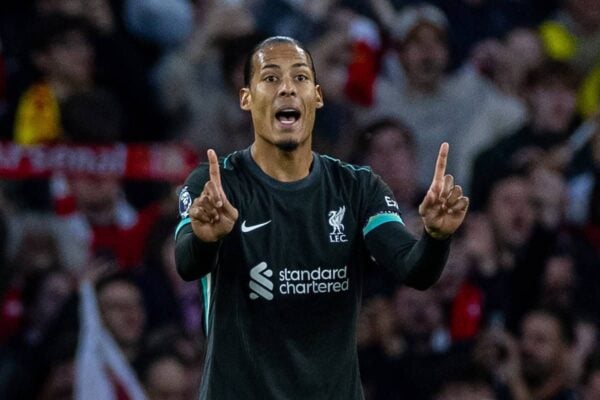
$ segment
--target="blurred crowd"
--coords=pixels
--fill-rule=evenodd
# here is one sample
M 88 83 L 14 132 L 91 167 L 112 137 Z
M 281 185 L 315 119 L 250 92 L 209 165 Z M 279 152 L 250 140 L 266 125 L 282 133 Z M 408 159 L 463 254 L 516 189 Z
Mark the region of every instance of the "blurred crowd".
M 449 171 L 471 199 L 471 210 L 452 244 L 449 262 L 439 282 L 429 291 L 417 291 L 394 282 L 379 267 L 369 265 L 357 341 L 366 400 L 537 400 L 600 399 L 600 6 L 599 0 L 131 0 L 7 0 L 0 5 L 0 172 L 16 150 L 61 144 L 85 146 L 180 143 L 203 159 L 209 147 L 221 155 L 249 146 L 253 138 L 250 116 L 239 108 L 238 91 L 242 85 L 244 57 L 260 39 L 274 35 L 289 35 L 306 43 L 312 54 L 326 106 L 318 112 L 313 141 L 316 151 L 373 168 L 393 190 L 409 229 L 417 236 L 423 231 L 416 209 L 430 181 L 440 142 L 450 142 Z M 85 344 L 100 343 L 112 365 L 108 377 L 120 399 L 137 398 L 135 392 L 152 400 L 196 399 L 204 351 L 203 299 L 199 284 L 182 282 L 175 271 L 173 250 L 179 180 L 129 178 L 100 171 L 73 174 L 57 169 L 47 176 L 13 178 L 0 174 L 0 399 L 84 399 L 83 378 L 92 370 Z

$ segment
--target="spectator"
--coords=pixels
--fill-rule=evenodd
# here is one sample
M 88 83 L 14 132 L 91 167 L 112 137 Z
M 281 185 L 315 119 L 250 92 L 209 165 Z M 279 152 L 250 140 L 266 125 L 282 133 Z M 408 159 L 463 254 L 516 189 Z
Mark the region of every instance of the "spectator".
M 483 41 L 500 39 L 517 27 L 531 27 L 536 25 L 557 9 L 559 0 L 545 1 L 523 1 L 516 3 L 509 0 L 464 0 L 458 1 L 434 0 L 448 16 L 450 28 L 449 33 L 449 40 L 452 50 L 452 65 L 457 67 L 467 61 L 473 48 Z
M 194 32 L 184 45 L 170 52 L 159 62 L 154 73 L 161 101 L 169 119 L 171 136 L 191 144 L 198 151 L 209 148 L 213 148 L 223 154 L 248 145 L 251 139 L 247 134 L 251 129 L 249 116 L 239 108 L 238 89 L 243 85 L 243 57 L 258 41 L 260 34 L 256 32 L 254 20 L 248 10 L 242 7 L 228 7 L 218 2 L 213 3 L 202 20 L 198 22 Z M 211 102 L 206 101 L 207 92 L 211 94 Z
M 491 383 L 491 379 L 486 376 L 485 372 L 481 371 L 477 366 L 474 365 L 458 366 L 443 383 L 434 398 L 434 400 L 494 400 L 498 399 Z
M 524 84 L 531 71 L 539 67 L 546 59 L 541 40 L 536 30 L 525 28 L 515 28 L 507 33 L 502 39 L 488 39 L 476 44 L 472 52 L 470 61 L 479 73 L 491 80 L 503 93 L 523 98 L 526 93 L 523 93 Z
M 444 378 L 448 367 L 452 362 L 449 333 L 446 326 L 442 309 L 440 303 L 432 291 L 418 291 L 408 287 L 399 287 L 393 296 L 393 308 L 395 324 L 395 339 L 393 335 L 388 342 L 393 347 L 388 347 L 388 354 L 392 350 L 393 357 L 388 356 L 379 360 L 383 367 L 377 372 L 375 399 L 420 398 L 426 399 L 433 395 L 436 388 Z
M 3 284 L 3 292 L 0 298 L 0 307 L 2 311 L 0 315 L 0 342 L 5 342 L 15 335 L 22 340 L 38 343 L 48 320 L 49 315 L 29 315 L 27 311 L 31 311 L 28 307 L 34 304 L 40 290 L 50 273 L 56 272 L 60 274 L 59 281 L 63 281 L 64 275 L 59 272 L 63 268 L 61 254 L 56 236 L 53 228 L 52 219 L 47 216 L 35 215 L 21 216 L 23 224 L 21 232 L 14 255 L 8 261 L 7 268 L 3 271 L 6 280 Z M 25 338 L 29 324 L 36 327 L 34 337 Z M 58 289 L 55 301 L 60 302 L 58 294 L 62 291 Z M 50 310 L 48 314 L 52 314 L 55 310 Z
M 176 218 L 167 216 L 158 219 L 151 229 L 145 244 L 143 263 L 143 268 L 138 279 L 144 296 L 145 304 L 148 314 L 148 329 L 152 330 L 167 326 L 174 325 L 180 327 L 191 336 L 203 336 L 202 317 L 203 311 L 197 286 L 193 283 L 185 282 L 179 278 L 176 271 L 174 255 L 174 240 L 172 234 L 176 227 Z
M 523 286 L 514 286 L 514 271 L 528 259 L 527 253 L 535 249 L 530 249 L 535 227 L 535 216 L 531 201 L 531 188 L 527 177 L 519 173 L 512 173 L 492 183 L 484 213 L 479 215 L 473 215 L 467 222 L 464 241 L 464 251 L 472 269 L 471 276 L 472 282 L 483 291 L 483 314 L 486 322 L 504 324 L 509 317 L 513 295 Z M 527 289 L 527 296 L 532 296 L 532 287 Z
M 185 375 L 187 398 L 197 398 L 199 395 L 199 385 L 201 380 L 204 363 L 204 352 L 205 344 L 203 335 L 191 335 L 187 334 L 179 327 L 172 325 L 168 325 L 150 332 L 148 336 L 147 344 L 143 356 L 139 358 L 136 363 L 139 376 L 143 379 L 147 364 L 146 357 L 155 358 L 153 357 L 174 356 L 185 368 Z
M 525 111 L 518 99 L 501 94 L 493 84 L 482 78 L 472 65 L 467 65 L 453 74 L 447 74 L 449 55 L 447 40 L 448 21 L 442 11 L 431 5 L 407 6 L 397 14 L 391 27 L 396 46 L 396 53 L 402 67 L 402 79 L 382 76 L 376 85 L 375 103 L 370 109 L 363 111 L 369 116 L 390 116 L 402 119 L 414 131 L 417 144 L 419 183 L 425 185 L 431 172 L 426 166 L 435 159 L 434 145 L 441 140 L 448 141 L 457 152 L 449 160 L 448 167 L 458 181 L 468 182 L 469 168 L 477 151 L 491 141 L 517 128 L 524 121 Z
M 302 42 L 306 43 L 310 43 L 322 33 L 322 28 L 326 25 L 326 21 L 335 14 L 336 6 L 341 0 L 305 0 L 301 1 L 279 0 L 270 0 L 268 1 L 259 1 L 254 10 L 254 15 L 257 22 L 258 29 L 266 34 L 266 36 L 280 35 L 293 37 Z
M 360 129 L 356 135 L 351 158 L 354 163 L 370 166 L 391 188 L 400 209 L 404 213 L 414 209 L 425 190 L 419 186 L 416 168 L 417 154 L 414 134 L 402 121 L 391 119 L 379 119 Z M 414 219 L 415 215 L 402 214 L 405 222 Z M 413 230 L 416 235 L 423 227 Z
M 135 141 L 162 140 L 165 136 L 161 129 L 164 125 L 162 112 L 158 107 L 157 96 L 149 84 L 148 70 L 155 60 L 150 61 L 146 60 L 143 48 L 128 35 L 118 17 L 119 13 L 112 9 L 110 0 L 35 0 L 36 11 L 43 17 L 51 15 L 63 15 L 84 21 L 90 29 L 90 38 L 95 54 L 95 81 L 105 92 L 109 92 L 114 98 L 110 102 L 118 102 L 118 107 L 122 109 L 122 131 L 118 132 L 120 140 Z
M 529 399 L 540 400 L 544 399 L 559 400 L 576 398 L 573 383 L 569 381 L 569 374 L 567 357 L 574 340 L 574 334 L 572 322 L 569 315 L 545 309 L 536 309 L 526 314 L 521 324 L 521 331 L 518 346 L 518 353 L 507 349 L 507 358 L 504 362 L 506 366 L 505 370 L 508 375 L 506 382 L 514 399 Z M 512 368 L 507 368 L 509 363 Z
M 147 355 L 143 358 L 143 362 L 140 362 L 141 369 L 138 373 L 142 384 L 143 384 L 149 400 L 185 400 L 190 398 L 190 386 L 187 378 L 185 362 L 177 353 L 165 351 Z
M 75 364 L 74 399 L 79 400 L 92 398 L 107 400 L 122 397 L 134 400 L 143 400 L 145 395 L 132 367 L 133 360 L 139 356 L 143 343 L 145 312 L 142 307 L 141 294 L 135 284 L 124 274 L 107 274 L 111 267 L 111 263 L 97 264 L 91 263 L 83 273 L 79 286 L 79 339 Z M 96 282 L 96 290 L 92 285 Z
M 540 30 L 546 50 L 551 58 L 567 61 L 581 73 L 590 72 L 600 61 L 598 57 L 600 53 L 600 48 L 597 40 L 600 36 L 600 6 L 594 0 L 570 0 L 563 2 L 562 6 L 553 17 L 547 20 L 540 26 Z
M 531 166 L 535 163 L 553 157 L 559 146 L 565 145 L 576 117 L 576 100 L 577 76 L 575 72 L 564 63 L 554 62 L 548 62 L 531 73 L 526 84 L 525 91 L 530 112 L 530 121 L 526 126 L 507 137 L 501 139 L 493 145 L 478 154 L 473 167 L 472 185 L 473 208 L 477 209 L 481 204 L 482 195 L 495 175 L 503 175 L 506 170 Z M 562 174 L 567 172 L 567 161 L 559 161 L 557 167 Z
M 94 67 L 95 53 L 89 39 L 87 27 L 82 20 L 72 17 L 54 15 L 38 20 L 35 25 L 30 53 L 32 61 L 41 77 L 21 96 L 15 117 L 14 138 L 17 143 L 30 144 L 57 141 L 63 136 L 60 111 L 61 104 L 70 96 L 94 88 Z
M 540 32 L 546 52 L 551 58 L 569 63 L 584 77 L 579 92 L 578 104 L 580 113 L 585 117 L 591 117 L 600 105 L 600 56 L 600 7 L 596 1 L 582 0 L 569 0 L 563 2 L 562 6 L 555 14 L 540 25 Z
M 131 362 L 139 356 L 145 331 L 145 322 L 147 317 L 143 304 L 141 291 L 135 283 L 124 275 L 113 275 L 100 280 L 96 286 L 98 304 L 103 322 L 107 329 L 112 335 L 126 358 Z

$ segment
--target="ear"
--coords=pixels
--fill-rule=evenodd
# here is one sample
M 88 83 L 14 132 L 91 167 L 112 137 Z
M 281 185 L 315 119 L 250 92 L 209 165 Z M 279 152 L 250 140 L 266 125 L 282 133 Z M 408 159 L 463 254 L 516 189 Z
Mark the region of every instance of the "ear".
M 323 107 L 324 106 L 324 102 L 323 97 L 322 90 L 320 86 L 321 85 L 315 85 L 316 93 L 316 108 L 318 109 Z
M 240 99 L 240 106 L 242 110 L 249 111 L 251 110 L 251 102 L 252 104 L 250 89 L 248 88 L 242 88 L 239 93 Z

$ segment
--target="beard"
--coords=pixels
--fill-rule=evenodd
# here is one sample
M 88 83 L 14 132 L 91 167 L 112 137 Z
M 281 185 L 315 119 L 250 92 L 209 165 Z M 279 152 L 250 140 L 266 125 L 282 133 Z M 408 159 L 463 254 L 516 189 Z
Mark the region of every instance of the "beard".
M 300 143 L 298 141 L 290 140 L 283 140 L 285 141 L 280 141 L 276 143 L 275 144 L 277 148 L 285 152 L 291 152 L 297 149 Z

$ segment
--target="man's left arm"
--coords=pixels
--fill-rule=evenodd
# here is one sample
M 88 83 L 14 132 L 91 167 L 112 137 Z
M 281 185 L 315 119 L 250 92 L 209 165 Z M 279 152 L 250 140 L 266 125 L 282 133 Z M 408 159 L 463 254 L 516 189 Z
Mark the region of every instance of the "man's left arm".
M 434 284 L 440 276 L 448 256 L 451 236 L 463 222 L 468 208 L 469 199 L 463 195 L 461 187 L 454 184 L 454 177 L 445 174 L 448 154 L 448 144 L 444 143 L 440 148 L 432 183 L 424 199 L 419 207 L 419 213 L 423 221 L 425 231 L 420 239 L 416 240 L 407 230 L 398 214 L 392 213 L 381 213 L 371 216 L 363 229 L 363 233 L 367 247 L 376 262 L 392 272 L 399 280 L 410 286 L 423 290 Z

